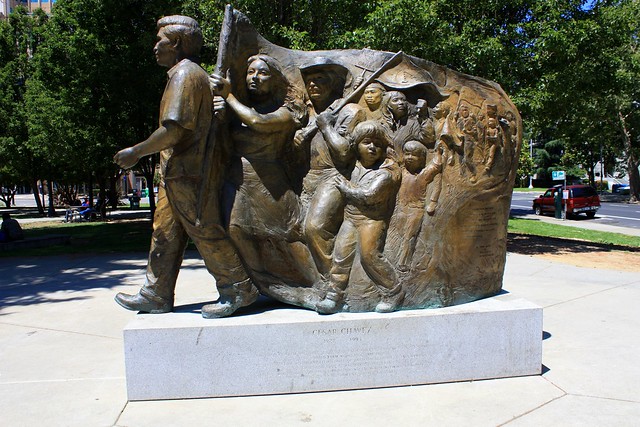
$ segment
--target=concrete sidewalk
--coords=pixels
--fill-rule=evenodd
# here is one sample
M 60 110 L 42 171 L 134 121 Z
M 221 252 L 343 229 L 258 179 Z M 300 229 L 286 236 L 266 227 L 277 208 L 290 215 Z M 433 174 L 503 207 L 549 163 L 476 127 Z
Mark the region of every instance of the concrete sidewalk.
M 0 260 L 0 426 L 178 426 L 201 425 L 232 426 L 335 426 L 339 425 L 370 426 L 547 426 L 636 426 L 640 417 L 640 365 L 636 362 L 640 353 L 640 277 L 637 273 L 581 268 L 522 255 L 508 254 L 504 289 L 544 307 L 543 375 L 506 379 L 369 390 L 249 397 L 141 402 L 127 402 L 125 382 L 122 328 L 137 315 L 119 308 L 112 299 L 117 291 L 135 292 L 142 283 L 146 254 L 131 255 L 71 256 Z M 196 254 L 190 253 L 180 274 L 176 305 L 185 306 L 215 299 L 212 282 Z

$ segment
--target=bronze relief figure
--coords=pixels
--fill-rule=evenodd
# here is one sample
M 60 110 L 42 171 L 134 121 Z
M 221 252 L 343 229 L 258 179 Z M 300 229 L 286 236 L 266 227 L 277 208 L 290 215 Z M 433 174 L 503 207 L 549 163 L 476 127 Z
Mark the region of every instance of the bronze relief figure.
M 215 281 L 221 298 L 202 307 L 203 317 L 224 317 L 264 296 L 323 313 L 376 311 L 380 312 L 449 306 L 494 295 L 501 290 L 506 254 L 507 221 L 523 127 L 516 108 L 498 84 L 459 73 L 422 59 L 399 53 L 367 50 L 297 51 L 273 45 L 258 34 L 244 15 L 227 7 L 216 72 L 209 76 L 193 61 L 203 41 L 197 22 L 187 17 L 165 17 L 158 22 L 158 43 L 154 49 L 159 65 L 171 68 L 161 107 L 159 128 L 146 141 L 117 153 L 114 160 L 124 168 L 132 167 L 142 155 L 160 151 L 162 179 L 145 284 L 137 295 L 118 294 L 115 299 L 125 308 L 155 313 L 171 311 L 176 279 L 188 237 L 193 239 Z

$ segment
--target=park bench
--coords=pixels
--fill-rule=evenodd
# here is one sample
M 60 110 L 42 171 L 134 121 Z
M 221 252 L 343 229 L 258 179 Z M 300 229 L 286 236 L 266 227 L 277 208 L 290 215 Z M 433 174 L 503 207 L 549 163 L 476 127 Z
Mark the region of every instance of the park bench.
M 84 218 L 77 209 L 69 209 L 65 214 L 64 222 L 88 222 L 97 220 L 102 221 L 106 221 L 109 215 L 110 211 L 109 208 L 103 212 L 100 210 L 93 210 L 88 216 L 88 218 Z

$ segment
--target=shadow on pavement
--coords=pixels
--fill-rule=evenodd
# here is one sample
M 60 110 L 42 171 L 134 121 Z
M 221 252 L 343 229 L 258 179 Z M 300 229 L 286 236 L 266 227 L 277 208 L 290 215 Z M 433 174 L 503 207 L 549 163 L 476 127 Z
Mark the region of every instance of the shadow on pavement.
M 531 235 L 509 233 L 507 243 L 507 251 L 525 255 L 537 255 L 562 252 L 569 253 L 603 252 L 617 251 L 640 252 L 640 248 L 608 244 L 604 244 L 557 238 Z
M 532 209 L 516 208 L 511 208 L 510 213 L 510 217 L 524 217 L 528 216 L 531 220 L 531 215 L 535 215 Z M 584 213 L 579 215 L 572 215 L 565 220 L 569 221 L 591 221 L 595 218 L 588 218 Z M 542 217 L 550 218 L 554 218 L 554 214 L 546 213 Z M 595 219 L 599 216 L 596 214 Z
M 0 310 L 12 306 L 22 306 L 46 303 L 80 301 L 91 297 L 79 293 L 87 290 L 113 288 L 117 286 L 133 284 L 141 285 L 144 279 L 144 274 L 147 261 L 145 254 L 136 254 L 109 256 L 84 256 L 80 255 L 45 257 L 16 258 L 0 260 Z M 192 265 L 187 264 L 182 266 L 182 271 L 202 268 L 200 264 Z
M 510 217 L 520 217 L 533 214 L 533 210 L 531 209 L 517 208 L 511 208 L 510 213 Z
M 233 316 L 238 317 L 259 314 L 274 310 L 289 309 L 301 309 L 301 308 L 291 305 L 286 304 L 268 297 L 261 295 L 256 302 L 247 307 L 243 307 L 234 312 Z M 180 305 L 174 307 L 174 311 L 180 313 L 196 313 L 200 314 L 202 306 L 208 304 L 215 302 L 211 300 L 190 304 Z

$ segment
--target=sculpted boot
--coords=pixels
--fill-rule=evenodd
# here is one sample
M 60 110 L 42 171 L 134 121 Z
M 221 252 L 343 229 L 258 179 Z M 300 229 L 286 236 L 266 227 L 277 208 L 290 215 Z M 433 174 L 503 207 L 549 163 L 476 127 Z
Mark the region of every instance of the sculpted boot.
M 240 308 L 247 306 L 255 302 L 259 298 L 259 293 L 249 278 L 241 282 L 233 285 L 221 286 L 218 289 L 220 296 L 217 301 L 211 304 L 204 305 L 201 310 L 203 318 L 218 318 L 225 317 L 230 315 Z
M 375 311 L 381 313 L 389 313 L 395 311 L 399 309 L 405 297 L 405 293 L 400 286 L 398 286 L 386 295 L 383 294 L 382 298 L 375 308 Z
M 173 302 L 154 295 L 151 295 L 141 290 L 137 295 L 131 295 L 123 293 L 118 293 L 115 297 L 115 301 L 121 306 L 126 309 L 134 311 L 139 311 L 153 314 L 157 314 L 171 312 L 173 308 Z
M 342 309 L 342 294 L 334 291 L 328 291 L 324 299 L 316 305 L 316 311 L 321 314 L 331 314 L 336 313 Z

